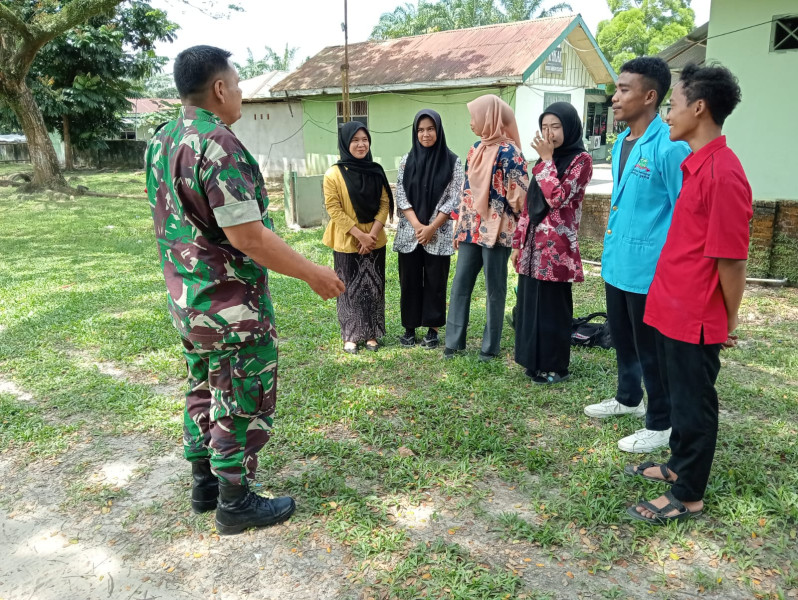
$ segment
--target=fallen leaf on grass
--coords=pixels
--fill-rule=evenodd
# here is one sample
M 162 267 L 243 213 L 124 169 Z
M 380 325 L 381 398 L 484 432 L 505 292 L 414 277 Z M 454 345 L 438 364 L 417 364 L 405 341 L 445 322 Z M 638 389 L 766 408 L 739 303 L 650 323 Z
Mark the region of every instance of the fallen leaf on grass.
M 416 456 L 414 452 L 410 449 L 404 446 L 402 446 L 398 448 L 398 454 L 402 457 L 411 457 Z
M 566 571 L 566 576 L 572 579 L 574 578 L 574 574 L 570 571 L 568 571 L 567 573 Z

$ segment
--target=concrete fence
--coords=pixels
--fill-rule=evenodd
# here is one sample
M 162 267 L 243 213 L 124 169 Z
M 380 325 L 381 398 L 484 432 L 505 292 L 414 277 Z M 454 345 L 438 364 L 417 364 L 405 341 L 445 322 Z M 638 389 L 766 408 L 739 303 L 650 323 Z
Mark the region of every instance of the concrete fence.
M 20 143 L 0 144 L 0 163 L 17 162 L 29 162 L 30 158 L 28 150 L 27 143 L 24 142 Z
M 792 285 L 798 284 L 798 201 L 782 200 L 754 200 L 754 214 L 751 224 L 751 238 L 749 254 L 748 271 L 749 276 L 756 277 L 787 278 Z M 593 249 L 603 243 L 610 208 L 611 196 L 602 194 L 587 194 L 583 202 L 583 211 L 579 234 L 580 240 Z

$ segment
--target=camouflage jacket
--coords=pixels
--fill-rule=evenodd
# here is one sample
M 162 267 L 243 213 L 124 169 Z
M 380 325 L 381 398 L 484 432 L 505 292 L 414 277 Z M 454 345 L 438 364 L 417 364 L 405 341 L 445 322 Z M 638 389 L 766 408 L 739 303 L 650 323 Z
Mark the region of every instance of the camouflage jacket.
M 158 250 L 166 282 L 168 303 L 173 323 L 183 338 L 194 342 L 239 343 L 267 335 L 276 340 L 273 309 L 268 288 L 268 271 L 228 243 L 222 228 L 259 220 L 272 230 L 272 224 L 266 213 L 268 198 L 258 164 L 230 129 L 208 110 L 184 105 L 179 118 L 163 125 L 149 143 L 146 153 L 147 190 L 153 216 Z

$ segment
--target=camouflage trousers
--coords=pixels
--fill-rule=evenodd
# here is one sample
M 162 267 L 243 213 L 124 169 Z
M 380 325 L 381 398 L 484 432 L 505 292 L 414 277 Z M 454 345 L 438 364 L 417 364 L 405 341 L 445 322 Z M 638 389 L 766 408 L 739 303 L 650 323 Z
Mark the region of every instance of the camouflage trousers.
M 184 456 L 191 462 L 210 458 L 212 473 L 238 486 L 254 478 L 258 462 L 257 454 L 269 440 L 275 411 L 277 383 L 277 347 L 268 335 L 250 342 L 237 344 L 214 344 L 191 342 L 183 338 L 184 354 L 188 369 L 188 387 L 184 417 Z

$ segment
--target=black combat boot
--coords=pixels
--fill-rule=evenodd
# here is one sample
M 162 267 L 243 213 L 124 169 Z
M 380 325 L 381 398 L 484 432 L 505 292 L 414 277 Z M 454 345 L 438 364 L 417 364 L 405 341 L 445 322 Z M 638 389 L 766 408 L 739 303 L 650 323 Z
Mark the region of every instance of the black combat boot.
M 219 489 L 219 498 L 215 521 L 217 532 L 223 535 L 236 534 L 253 527 L 266 527 L 289 519 L 297 506 L 291 497 L 281 497 L 273 499 L 269 499 L 250 492 L 246 484 L 242 485 L 231 484 L 226 480 L 220 478 Z
M 217 477 L 211 471 L 209 460 L 192 461 L 192 474 L 193 478 L 191 500 L 192 510 L 196 513 L 201 513 L 213 510 L 217 507 L 218 490 L 219 486 Z

